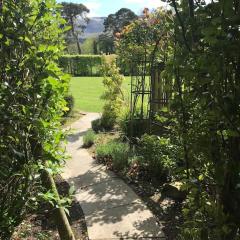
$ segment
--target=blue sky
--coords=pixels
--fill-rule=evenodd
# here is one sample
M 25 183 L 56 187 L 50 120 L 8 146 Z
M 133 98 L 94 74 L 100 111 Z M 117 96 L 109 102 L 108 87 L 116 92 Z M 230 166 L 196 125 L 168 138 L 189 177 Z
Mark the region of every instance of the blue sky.
M 141 12 L 144 7 L 149 7 L 147 8 L 152 9 L 161 6 L 166 6 L 166 3 L 161 2 L 161 0 L 57 0 L 57 2 L 63 2 L 61 1 L 70 2 L 82 3 L 85 5 L 90 9 L 90 13 L 89 15 L 90 17 L 97 16 L 107 16 L 112 13 L 114 13 L 118 10 L 123 7 L 129 8 L 138 14 Z

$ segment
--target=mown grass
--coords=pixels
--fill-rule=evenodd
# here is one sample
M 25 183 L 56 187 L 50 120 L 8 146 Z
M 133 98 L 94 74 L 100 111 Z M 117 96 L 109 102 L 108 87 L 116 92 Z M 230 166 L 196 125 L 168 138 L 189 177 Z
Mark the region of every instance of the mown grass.
M 73 77 L 70 82 L 70 92 L 73 96 L 75 101 L 75 105 L 74 109 L 89 112 L 101 112 L 104 104 L 104 102 L 101 98 L 101 94 L 102 95 L 104 91 L 104 87 L 102 83 L 103 78 L 101 77 Z M 130 77 L 126 77 L 123 86 L 125 96 L 127 99 L 130 93 Z

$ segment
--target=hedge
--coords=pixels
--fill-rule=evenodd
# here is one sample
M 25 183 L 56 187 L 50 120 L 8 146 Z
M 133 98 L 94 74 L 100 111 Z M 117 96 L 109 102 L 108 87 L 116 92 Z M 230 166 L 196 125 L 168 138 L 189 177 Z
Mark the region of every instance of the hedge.
M 110 54 L 112 55 L 63 55 L 59 60 L 59 64 L 63 71 L 70 74 L 74 76 L 102 76 L 101 70 L 101 66 L 104 62 L 108 63 L 112 61 L 117 60 L 117 65 L 120 69 L 120 73 L 127 76 L 131 74 L 130 66 L 119 60 L 115 54 Z
M 101 66 L 103 62 L 103 58 L 104 59 L 102 55 L 63 55 L 59 60 L 60 67 L 62 68 L 64 72 L 68 73 L 74 76 L 100 76 L 101 74 Z

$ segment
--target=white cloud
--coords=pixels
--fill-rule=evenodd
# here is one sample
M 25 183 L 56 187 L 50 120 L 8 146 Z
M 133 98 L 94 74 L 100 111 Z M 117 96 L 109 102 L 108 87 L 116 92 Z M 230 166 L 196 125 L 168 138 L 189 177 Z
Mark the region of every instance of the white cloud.
M 95 17 L 100 15 L 99 11 L 101 7 L 101 5 L 100 1 L 87 1 L 82 3 L 90 10 L 90 13 L 87 15 L 90 17 Z

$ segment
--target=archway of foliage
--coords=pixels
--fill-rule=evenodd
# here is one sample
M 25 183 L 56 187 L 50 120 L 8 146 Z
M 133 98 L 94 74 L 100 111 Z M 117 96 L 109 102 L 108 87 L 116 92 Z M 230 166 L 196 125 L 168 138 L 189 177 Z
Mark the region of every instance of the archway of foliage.
M 42 190 L 41 186 L 40 175 L 41 170 L 45 168 L 46 161 L 50 171 L 57 171 L 58 167 L 63 161 L 63 150 L 59 146 L 63 134 L 59 131 L 61 116 L 65 107 L 64 96 L 68 87 L 68 81 L 56 64 L 59 55 L 63 49 L 63 40 L 62 35 L 65 22 L 60 15 L 59 7 L 54 0 L 8 0 L 2 2 L 0 13 L 0 46 L 1 50 L 0 61 L 0 85 L 0 152 L 1 156 L 0 173 L 0 239 L 8 239 L 14 229 L 22 220 L 28 208 L 36 204 Z
M 209 2 L 203 1 L 182 1 L 168 0 L 174 10 L 173 19 L 168 19 L 166 24 L 159 22 L 159 29 L 164 28 L 156 34 L 161 37 L 161 33 L 166 31 L 173 37 L 167 38 L 167 47 L 162 50 L 161 43 L 155 40 L 149 45 L 148 32 L 156 27 L 152 22 L 148 28 L 147 22 L 152 17 L 146 17 L 146 24 L 143 19 L 138 20 L 139 24 L 134 23 L 126 27 L 117 43 L 120 55 L 124 61 L 126 56 L 132 60 L 139 58 L 143 60 L 148 50 L 152 51 L 155 42 L 158 46 L 158 52 L 155 57 L 164 59 L 165 67 L 162 76 L 173 85 L 173 98 L 168 115 L 166 113 L 160 122 L 165 122 L 168 130 L 164 137 L 169 138 L 182 149 L 179 153 L 184 164 L 178 167 L 174 177 L 184 182 L 188 195 L 183 211 L 185 219 L 179 239 L 208 239 L 217 240 L 240 239 L 239 229 L 240 225 L 239 216 L 240 202 L 240 124 L 240 90 L 239 86 L 240 82 L 240 31 L 239 27 L 240 19 L 240 5 L 239 0 L 231 0 L 227 1 L 219 0 Z

